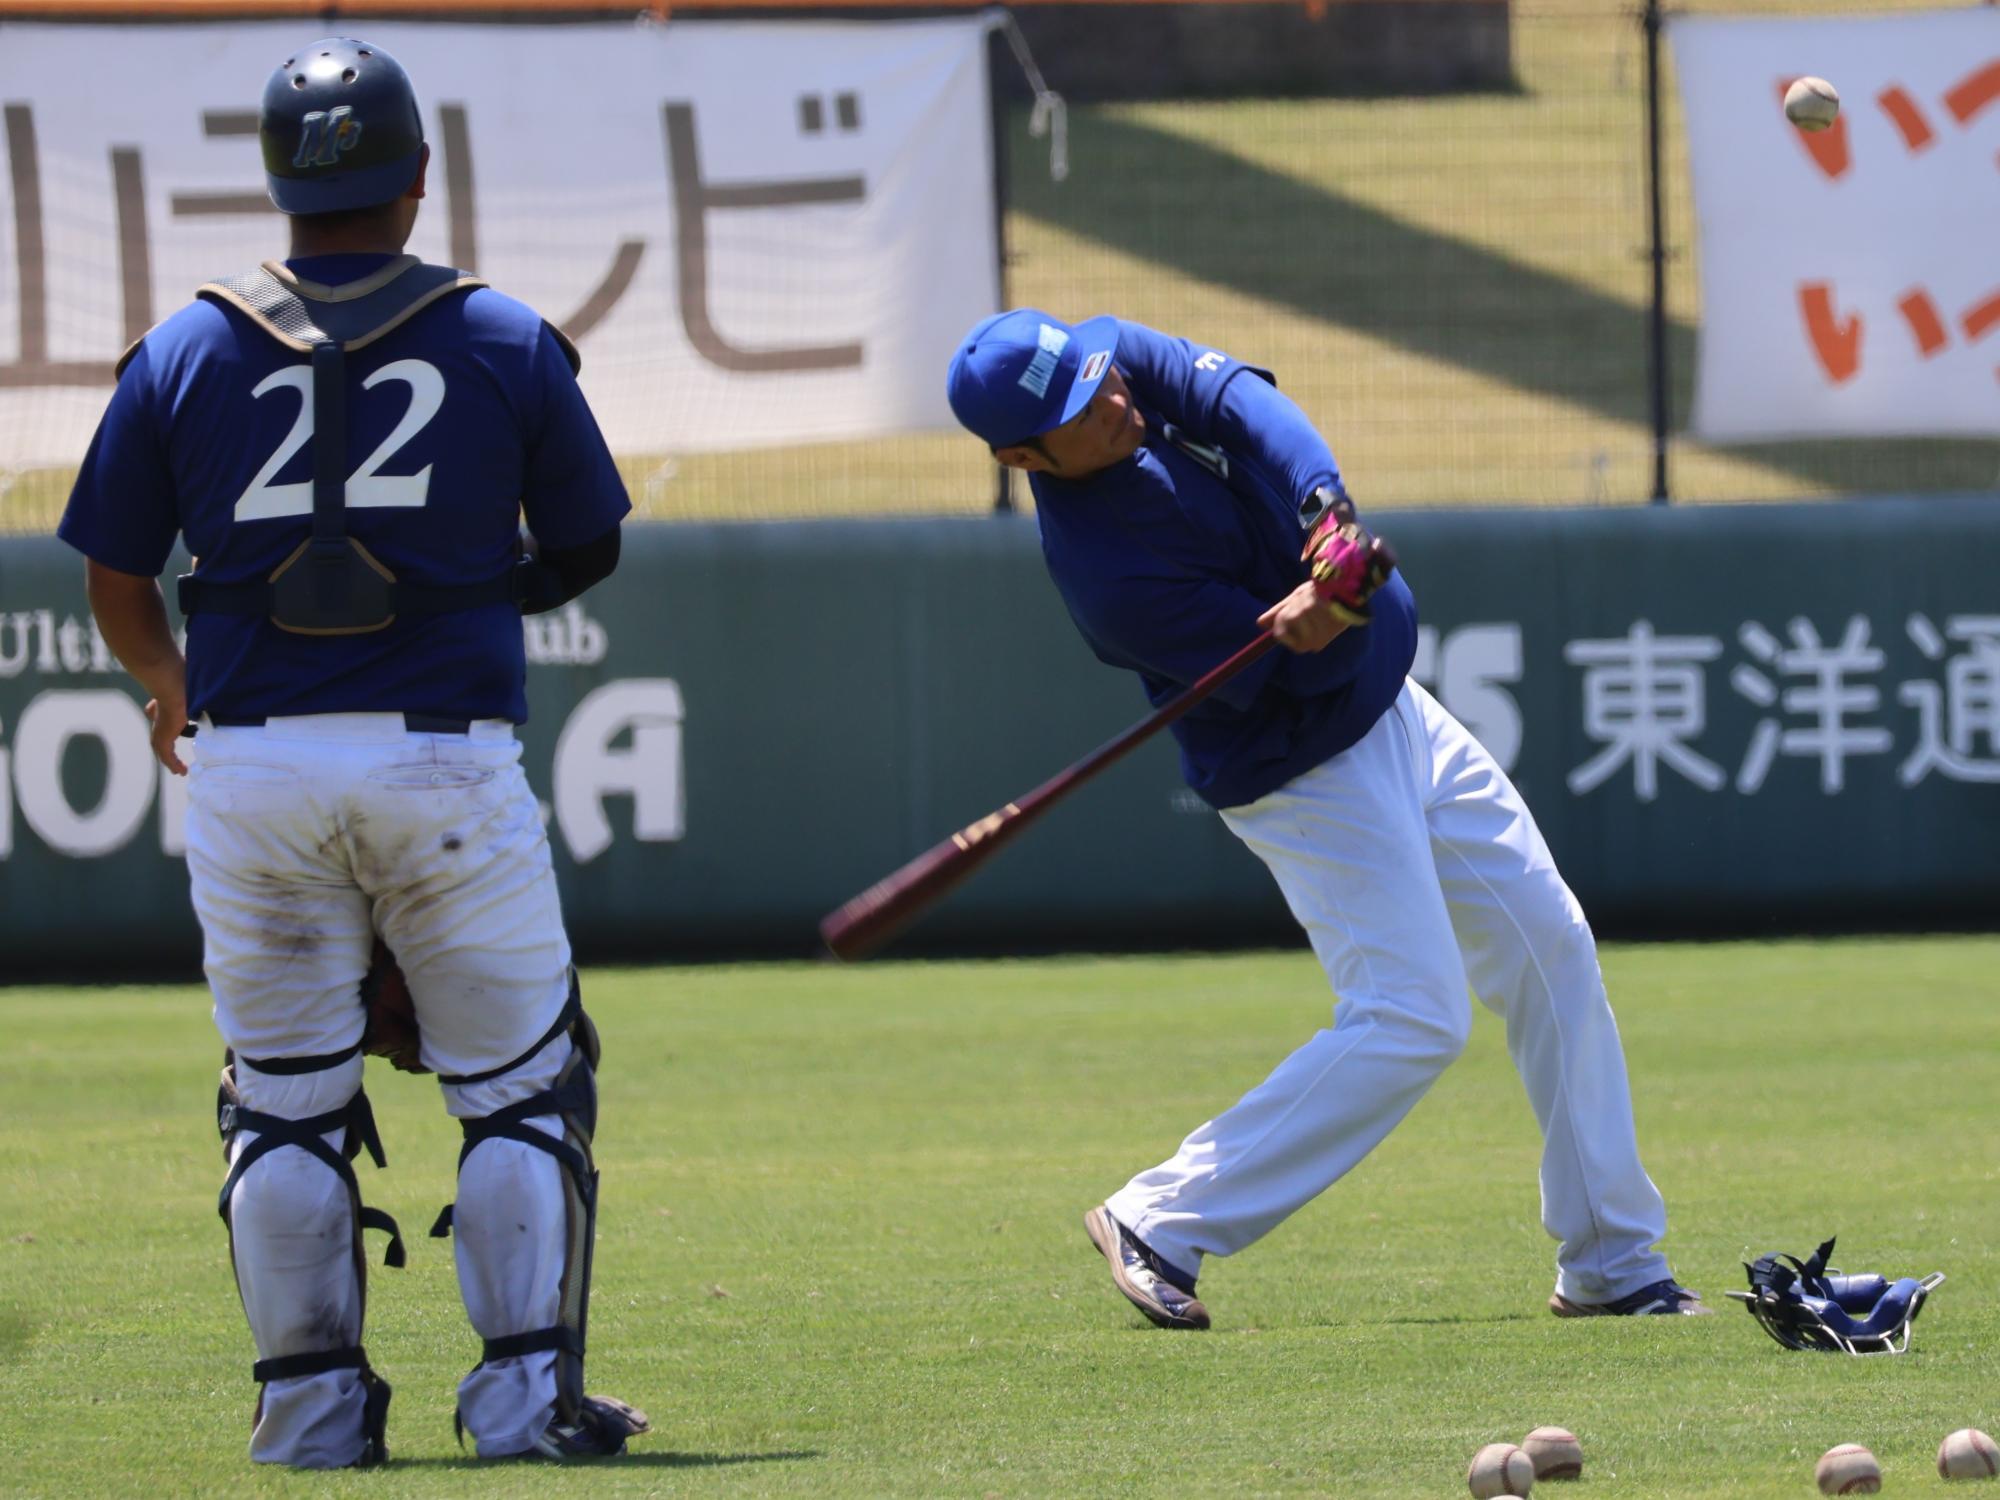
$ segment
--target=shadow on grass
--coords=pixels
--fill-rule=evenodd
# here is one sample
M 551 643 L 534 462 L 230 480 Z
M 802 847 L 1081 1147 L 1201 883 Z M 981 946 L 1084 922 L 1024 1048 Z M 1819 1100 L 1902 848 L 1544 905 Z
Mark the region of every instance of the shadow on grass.
M 1046 149 L 1029 138 L 1018 114 L 1010 146 L 1010 208 L 1054 227 L 1210 283 L 1291 308 L 1536 395 L 1552 397 L 1650 431 L 1647 310 L 1473 243 L 1425 229 L 1355 199 L 1283 176 L 1217 147 L 1099 110 L 1080 109 L 1070 116 L 1072 176 L 1056 185 L 1042 168 Z M 2000 442 L 1927 440 L 1754 443 L 1730 451 L 1795 475 L 1813 492 L 1908 487 L 1971 489 L 1991 487 L 2000 473 Z M 1690 405 L 1697 339 L 1694 325 L 1674 319 L 1667 330 L 1677 429 Z M 1116 307 L 1075 307 L 1060 310 L 1078 317 Z M 1645 242 L 1642 218 L 1631 226 L 1633 244 Z M 1254 361 L 1256 349 L 1233 349 Z
M 651 1451 L 642 1449 L 629 1451 L 615 1457 L 566 1460 L 561 1467 L 655 1468 L 678 1469 L 714 1468 L 821 1458 L 825 1455 L 819 1450 L 782 1450 L 765 1453 L 719 1454 Z M 494 1465 L 509 1460 L 481 1460 L 468 1456 L 391 1458 L 388 1469 L 429 1468 L 491 1471 Z
M 1523 1312 L 1512 1312 L 1503 1314 L 1476 1315 L 1468 1314 L 1461 1315 L 1453 1314 L 1396 1317 L 1373 1320 L 1383 1326 L 1427 1326 L 1492 1325 L 1540 1321 L 1539 1316 Z
M 27 1345 L 37 1330 L 38 1322 L 24 1311 L 14 1308 L 0 1308 L 0 1365 L 12 1363 L 23 1357 Z

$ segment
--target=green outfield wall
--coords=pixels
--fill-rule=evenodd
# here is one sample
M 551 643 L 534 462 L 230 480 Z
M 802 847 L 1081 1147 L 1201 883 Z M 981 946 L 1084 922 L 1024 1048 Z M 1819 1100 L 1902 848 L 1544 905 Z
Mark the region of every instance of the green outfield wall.
M 1993 921 L 2000 912 L 2000 502 L 1971 498 L 1732 508 L 1376 514 L 1398 546 L 1425 621 L 1417 673 L 1487 744 L 1524 789 L 1563 868 L 1602 931 L 1739 931 Z M 533 721 L 522 730 L 530 779 L 545 803 L 571 930 L 584 957 L 807 953 L 818 916 L 921 849 L 1033 784 L 1144 713 L 1137 683 L 1088 656 L 1042 572 L 1031 519 L 632 528 L 617 577 L 560 613 L 527 621 Z M 0 542 L 0 960 L 8 974 L 193 962 L 198 950 L 182 859 L 183 786 L 151 764 L 138 699 L 90 628 L 77 558 L 50 539 Z M 906 946 L 1020 950 L 1062 945 L 1174 945 L 1286 939 L 1290 922 L 1260 866 L 1180 784 L 1173 747 L 1163 739 L 1072 799 L 913 932 Z

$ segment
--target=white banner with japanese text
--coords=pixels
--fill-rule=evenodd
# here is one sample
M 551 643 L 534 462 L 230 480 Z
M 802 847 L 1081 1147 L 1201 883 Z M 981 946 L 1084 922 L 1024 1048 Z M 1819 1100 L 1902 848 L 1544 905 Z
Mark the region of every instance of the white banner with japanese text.
M 614 449 L 624 455 L 709 451 L 853 438 L 951 425 L 942 378 L 955 339 L 999 300 L 985 24 L 977 18 L 883 22 L 477 25 L 368 22 L 364 34 L 398 57 L 415 81 L 433 154 L 426 200 L 410 250 L 473 271 L 567 329 L 584 354 L 583 386 Z M 311 20 L 244 24 L 0 25 L 6 164 L 0 175 L 0 471 L 77 462 L 102 411 L 119 351 L 210 279 L 285 253 L 286 225 L 265 198 L 256 131 L 258 99 L 270 70 L 323 27 Z
M 1968 8 L 1848 19 L 1744 19 L 1678 16 L 1668 22 L 1682 94 L 1699 239 L 1702 316 L 1692 430 L 1708 441 L 1809 437 L 2000 433 L 2000 273 L 1992 253 L 2000 238 L 2000 9 Z M 1832 128 L 1807 134 L 1787 121 L 1780 103 L 1787 84 L 1803 74 L 1827 78 L 1843 96 L 1843 110 Z

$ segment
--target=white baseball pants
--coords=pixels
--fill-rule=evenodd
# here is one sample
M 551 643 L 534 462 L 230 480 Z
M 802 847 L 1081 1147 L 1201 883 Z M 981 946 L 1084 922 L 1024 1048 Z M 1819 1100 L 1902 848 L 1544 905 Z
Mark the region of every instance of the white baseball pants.
M 1107 1201 L 1111 1213 L 1170 1263 L 1193 1275 L 1207 1254 L 1228 1255 L 1257 1240 L 1348 1172 L 1402 1119 L 1469 1040 L 1469 991 L 1506 1022 L 1507 1042 L 1545 1141 L 1541 1164 L 1542 1224 L 1558 1243 L 1556 1291 L 1579 1303 L 1612 1300 L 1671 1274 L 1653 1245 L 1665 1234 L 1664 1203 L 1639 1161 L 1623 1053 L 1587 924 L 1517 791 L 1482 745 L 1413 681 L 1361 742 L 1260 800 L 1222 813 L 1227 824 L 1268 866 L 1311 941 L 1338 998 L 1336 1017 L 1234 1106 L 1191 1133 L 1171 1159 L 1139 1175 Z
M 245 1109 L 300 1120 L 341 1107 L 360 1086 L 361 1059 L 305 1074 L 263 1073 L 241 1061 L 324 1056 L 356 1043 L 363 1027 L 358 991 L 378 932 L 403 967 L 419 1019 L 425 1063 L 444 1075 L 484 1073 L 523 1054 L 552 1027 L 568 996 L 570 957 L 539 808 L 521 770 L 511 724 L 476 722 L 468 735 L 406 733 L 399 714 L 333 714 L 274 719 L 260 727 L 201 726 L 190 773 L 187 856 L 219 1032 L 237 1056 L 237 1088 Z M 306 1151 L 286 1145 L 248 1169 L 231 1196 L 235 1271 L 260 1360 L 358 1343 L 363 1315 L 347 1189 Z M 566 1249 L 566 1207 L 556 1159 L 514 1140 L 493 1139 L 470 1154 L 460 1178 L 453 1230 L 461 1293 L 475 1331 L 492 1338 L 555 1324 Z M 341 1467 L 362 1455 L 362 1386 L 353 1370 L 269 1381 L 251 1439 L 253 1459 L 302 1467 Z M 460 1407 L 483 1455 L 524 1451 L 554 1415 L 554 1353 L 539 1353 L 482 1365 L 460 1385 Z M 483 1116 L 549 1088 L 571 1050 L 559 1036 L 523 1066 L 488 1082 L 442 1089 L 453 1117 Z M 241 1130 L 231 1148 L 239 1154 L 256 1135 Z M 531 1123 L 560 1135 L 554 1118 Z M 338 1148 L 343 1130 L 322 1137 Z

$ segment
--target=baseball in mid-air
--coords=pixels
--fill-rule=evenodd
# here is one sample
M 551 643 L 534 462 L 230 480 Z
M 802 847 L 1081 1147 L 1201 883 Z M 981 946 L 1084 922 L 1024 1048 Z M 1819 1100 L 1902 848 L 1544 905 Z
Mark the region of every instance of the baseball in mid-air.
M 1849 1443 L 1836 1446 L 1823 1454 L 1816 1465 L 1815 1476 L 1820 1491 L 1827 1495 L 1874 1494 L 1881 1491 L 1881 1469 L 1874 1455 L 1864 1445 Z
M 1944 1439 L 1938 1451 L 1937 1466 L 1940 1476 L 1947 1479 L 1990 1479 L 2000 1476 L 2000 1447 L 1991 1436 L 1980 1430 L 1967 1428 L 1954 1431 Z
M 1520 1445 L 1533 1464 L 1537 1481 L 1579 1480 L 1582 1472 L 1583 1452 L 1575 1434 L 1559 1426 L 1540 1426 L 1528 1433 Z
M 1796 79 L 1789 85 L 1784 95 L 1783 106 L 1787 118 L 1801 130 L 1811 132 L 1821 131 L 1831 126 L 1839 115 L 1840 103 L 1838 91 L 1826 80 L 1811 75 Z
M 1477 1500 L 1489 1500 L 1493 1497 L 1528 1496 L 1533 1486 L 1536 1471 L 1533 1461 L 1520 1447 L 1506 1443 L 1494 1443 L 1482 1447 L 1473 1458 L 1467 1476 L 1468 1489 Z

